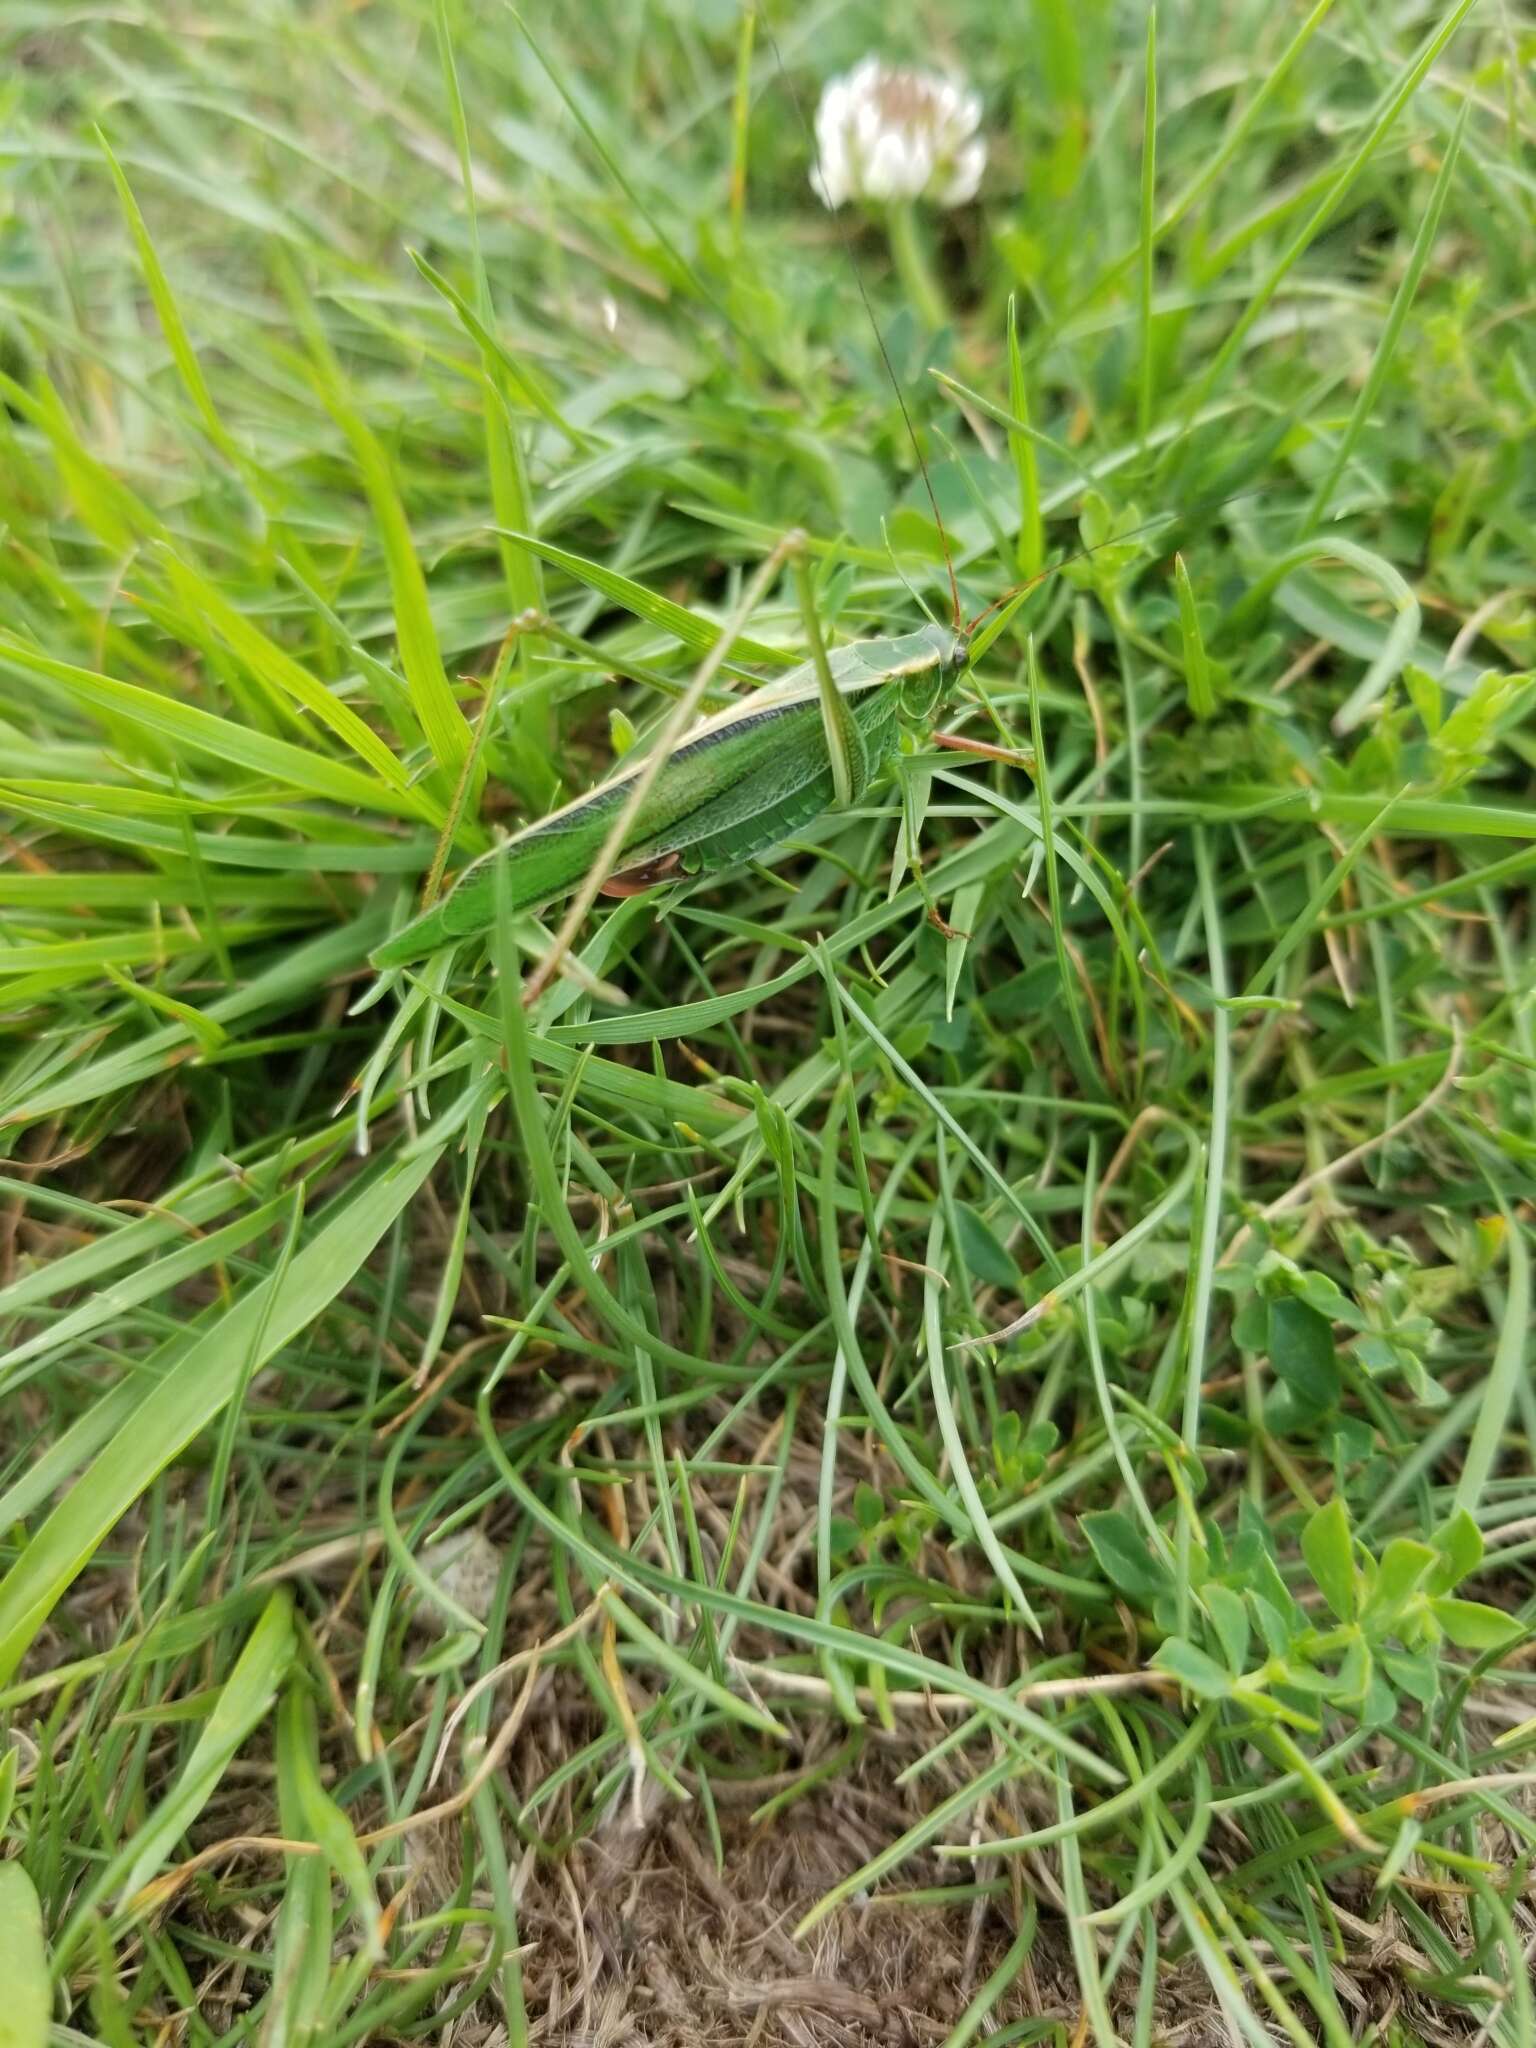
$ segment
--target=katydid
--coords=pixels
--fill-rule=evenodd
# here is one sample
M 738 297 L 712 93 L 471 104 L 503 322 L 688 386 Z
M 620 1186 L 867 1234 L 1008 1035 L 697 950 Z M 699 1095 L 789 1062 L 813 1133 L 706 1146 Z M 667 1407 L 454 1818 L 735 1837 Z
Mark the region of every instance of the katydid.
M 895 750 L 903 727 L 924 734 L 969 661 L 969 634 L 930 623 L 903 636 L 854 642 L 825 654 L 825 673 L 815 658 L 695 727 L 666 761 L 625 836 L 621 867 L 604 881 L 604 894 L 629 895 L 668 879 L 730 868 L 782 842 L 834 806 L 839 778 L 845 775 L 849 802 L 856 800 Z M 490 929 L 497 897 L 496 864 L 505 865 L 504 899 L 513 911 L 537 909 L 571 892 L 588 873 L 640 769 L 634 762 L 579 798 L 521 830 L 465 869 L 447 897 L 394 934 L 373 956 L 381 969 L 410 963 L 444 944 Z
M 499 900 L 514 913 L 541 908 L 571 894 L 589 875 L 641 774 L 653 775 L 618 847 L 618 864 L 602 877 L 601 894 L 627 897 L 665 882 L 729 869 L 777 846 L 838 805 L 856 802 L 897 750 L 902 735 L 1000 760 L 1016 758 L 1003 749 L 933 730 L 936 717 L 977 655 L 996 637 L 1028 592 L 1065 562 L 1044 569 L 964 624 L 950 570 L 956 624 L 928 623 L 906 634 L 856 641 L 828 652 L 822 644 L 808 579 L 798 579 L 811 659 L 690 729 L 656 770 L 642 756 L 575 800 L 518 831 L 465 868 L 446 897 L 401 928 L 372 955 L 380 970 L 408 965 L 442 946 L 490 931 Z M 1162 514 L 1098 546 L 1119 544 L 1168 521 Z M 975 630 L 991 612 L 999 615 L 982 635 Z M 1088 546 L 1066 560 L 1083 559 L 1097 550 Z

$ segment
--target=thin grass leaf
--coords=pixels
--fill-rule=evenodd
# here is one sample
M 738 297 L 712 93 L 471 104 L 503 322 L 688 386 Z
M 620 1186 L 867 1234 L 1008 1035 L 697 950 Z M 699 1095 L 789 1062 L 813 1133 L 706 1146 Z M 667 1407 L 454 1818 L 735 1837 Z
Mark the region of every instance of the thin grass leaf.
M 1476 1 L 1458 0 L 1436 28 L 1427 36 L 1421 50 L 1376 112 L 1362 140 L 1328 180 L 1318 201 L 1304 223 L 1248 297 L 1243 312 L 1190 393 L 1185 410 L 1186 431 L 1214 395 L 1235 362 L 1247 338 L 1280 287 L 1337 210 L 1346 194 L 1383 144 L 1398 119 Z
M 198 1230 L 188 1243 L 184 1226 L 134 1231 L 135 1245 L 143 1247 L 130 1272 L 110 1285 L 98 1283 L 82 1302 L 0 1356 L 0 1388 L 12 1385 L 16 1368 L 49 1352 L 62 1352 L 85 1336 L 126 1317 L 142 1302 L 170 1294 L 188 1278 L 234 1255 L 269 1231 L 290 1206 L 288 1197 L 276 1197 L 224 1227 L 206 1234 Z M 35 1277 L 49 1276 L 54 1295 L 68 1291 L 71 1283 L 52 1267 L 43 1267 Z M 73 1255 L 74 1270 L 102 1274 L 102 1260 Z M 162 1249 L 168 1239 L 172 1248 L 153 1259 L 145 1259 L 142 1251 Z M 0 1314 L 6 1297 L 0 1296 Z
M 345 806 L 431 821 L 439 813 L 425 796 L 369 776 L 352 767 L 186 703 L 164 697 L 151 690 L 64 663 L 18 640 L 8 632 L 0 632 L 0 660 L 56 685 L 73 705 L 117 722 L 172 749 L 185 748 L 272 780 L 275 785 Z
M 1157 94 L 1157 15 L 1155 5 L 1148 9 L 1146 37 L 1142 140 L 1138 313 L 1139 343 L 1138 431 L 1145 438 L 1152 425 L 1155 371 L 1153 301 L 1156 188 Z
M 322 2023 L 333 1957 L 332 1870 L 323 1856 L 294 1857 L 286 1866 L 274 1938 L 272 1983 L 260 2036 L 261 2048 L 296 2048 L 313 2040 Z M 308 1796 L 319 1775 L 314 1709 L 306 1685 L 293 1682 L 284 1692 L 277 1717 L 276 1757 L 280 1824 L 288 1840 L 304 1840 L 309 1822 Z
M 942 1330 L 940 1292 L 945 1224 L 942 1216 L 936 1216 L 928 1237 L 924 1327 L 931 1390 L 938 1427 L 958 1489 L 976 1540 L 1021 1617 L 1038 1638 L 1043 1635 L 1040 1623 L 993 1528 L 970 1465 L 959 1429 L 949 1386 Z
M 1038 575 L 1045 558 L 1036 442 L 1031 429 L 1028 390 L 1018 336 L 1016 297 L 1010 294 L 1007 311 L 1007 336 L 1010 422 L 1009 446 L 1015 469 L 1019 505 L 1016 562 L 1018 574 L 1027 579 Z
M 1470 97 L 1463 101 L 1456 124 L 1442 157 L 1439 173 L 1367 374 L 1328 467 L 1319 482 L 1304 515 L 1298 537 L 1308 536 L 1322 523 L 1362 433 L 1376 415 L 1378 402 L 1426 267 L 1435 246 L 1446 201 L 1452 185 L 1472 107 Z
M 335 1206 L 285 1273 L 280 1296 L 261 1285 L 247 1292 L 234 1308 L 181 1354 L 163 1379 L 151 1371 L 144 1375 L 148 1385 L 83 1479 L 60 1501 L 0 1583 L 0 1683 L 9 1678 L 34 1635 L 102 1539 L 158 1472 L 217 1415 L 247 1366 L 250 1334 L 262 1329 L 261 1363 L 304 1328 L 334 1299 L 431 1171 L 437 1154 L 428 1149 L 383 1169 Z
M 603 1604 L 620 1630 L 661 1669 L 669 1673 L 683 1690 L 712 1705 L 728 1717 L 779 1742 L 788 1740 L 787 1731 L 770 1715 L 739 1697 L 687 1660 L 629 1609 L 616 1595 L 608 1595 Z
M 721 637 L 722 628 L 616 571 L 583 558 L 542 539 L 521 531 L 496 529 L 551 566 L 560 568 L 648 623 L 668 632 L 690 651 L 704 656 L 713 650 Z M 743 660 L 773 667 L 793 666 L 798 657 L 738 633 L 732 636 L 732 651 Z M 734 661 L 723 664 L 733 672 L 741 672 Z
M 487 360 L 496 364 L 509 380 L 516 395 L 566 439 L 574 450 L 586 452 L 596 445 L 591 437 L 574 428 L 561 414 L 542 385 L 460 293 L 418 250 L 408 249 L 408 254 L 419 273 L 446 301 Z
M 0 1862 L 0 1978 L 6 1993 L 0 2008 L 0 2048 L 46 2048 L 51 2036 L 52 1990 L 41 1910 L 35 1886 L 18 1860 Z
M 281 701 L 290 700 L 315 717 L 391 788 L 402 793 L 408 788 L 406 772 L 389 748 L 355 711 L 323 685 L 224 598 L 216 585 L 166 546 L 154 551 L 172 586 L 190 612 L 210 624 L 252 674 Z
M 1530 1252 L 1525 1230 L 1519 1218 L 1506 1216 L 1504 1238 L 1508 1255 L 1507 1290 L 1496 1348 L 1477 1408 L 1476 1420 L 1457 1484 L 1455 1507 L 1475 1516 L 1496 1466 L 1522 1374 L 1528 1370 L 1531 1296 Z
M 102 1896 L 116 1894 L 120 1910 L 129 1907 L 216 1792 L 231 1761 L 252 1731 L 268 1717 L 295 1650 L 291 1599 L 285 1589 L 274 1593 L 219 1692 L 192 1752 L 170 1791 L 134 1834 L 122 1857 L 105 1873 L 99 1889 Z
M 1179 613 L 1188 704 L 1192 716 L 1203 721 L 1214 717 L 1217 707 L 1210 658 L 1206 649 L 1193 589 L 1182 555 L 1175 555 L 1174 580 Z
M 178 307 L 131 188 L 100 126 L 91 131 L 105 158 L 165 337 L 182 382 L 213 444 L 238 468 L 244 461 L 218 413 Z
M 327 387 L 326 403 L 346 436 L 372 508 L 389 575 L 400 660 L 409 687 L 413 710 L 427 739 L 436 765 L 450 786 L 471 748 L 473 734 L 447 679 L 424 577 L 388 458 L 362 416 L 336 384 Z

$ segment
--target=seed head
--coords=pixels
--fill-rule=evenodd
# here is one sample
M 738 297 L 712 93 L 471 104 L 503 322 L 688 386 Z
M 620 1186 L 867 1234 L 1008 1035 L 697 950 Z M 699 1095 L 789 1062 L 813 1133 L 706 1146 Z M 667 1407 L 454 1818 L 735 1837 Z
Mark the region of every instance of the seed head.
M 964 204 L 975 195 L 986 161 L 986 143 L 976 134 L 982 112 L 980 97 L 955 80 L 914 69 L 891 67 L 871 56 L 846 75 L 829 81 L 819 103 L 815 126 L 818 162 L 811 175 L 812 188 L 830 209 L 853 199 L 900 201 L 926 197 L 944 208 Z

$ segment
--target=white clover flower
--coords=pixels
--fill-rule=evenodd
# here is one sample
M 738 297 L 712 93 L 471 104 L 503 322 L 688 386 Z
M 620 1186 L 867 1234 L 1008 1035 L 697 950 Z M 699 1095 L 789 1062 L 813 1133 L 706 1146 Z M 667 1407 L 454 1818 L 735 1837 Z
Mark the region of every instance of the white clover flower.
M 810 176 L 813 188 L 826 206 L 836 208 L 852 198 L 882 201 L 908 201 L 924 196 L 943 207 L 961 206 L 975 196 L 986 161 L 986 142 L 976 134 L 982 114 L 981 97 L 956 81 L 927 72 L 891 67 L 871 56 L 846 75 L 830 81 L 821 96 L 815 124 L 818 163 Z

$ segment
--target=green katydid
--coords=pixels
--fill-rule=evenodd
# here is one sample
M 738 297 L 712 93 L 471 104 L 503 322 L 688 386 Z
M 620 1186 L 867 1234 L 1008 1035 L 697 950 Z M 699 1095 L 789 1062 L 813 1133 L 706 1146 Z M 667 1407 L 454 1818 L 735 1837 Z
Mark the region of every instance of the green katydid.
M 936 717 L 977 655 L 996 638 L 1028 591 L 1060 562 L 1008 593 L 969 623 L 947 626 L 931 621 L 908 633 L 823 649 L 808 587 L 801 594 L 813 658 L 690 729 L 657 769 L 642 756 L 578 798 L 518 831 L 465 868 L 448 894 L 399 930 L 372 955 L 381 970 L 408 965 L 446 944 L 476 937 L 492 928 L 498 900 L 514 912 L 540 909 L 572 893 L 588 877 L 639 777 L 653 777 L 623 834 L 616 865 L 601 878 L 601 894 L 628 897 L 671 880 L 724 871 L 782 844 L 836 805 L 856 802 L 897 750 L 902 736 L 998 758 L 1016 758 L 1003 750 L 934 730 Z M 999 614 L 983 635 L 975 631 L 989 612 Z M 1134 528 L 1114 538 L 1122 543 L 1147 528 Z
M 603 881 L 603 893 L 624 897 L 674 877 L 725 870 L 777 845 L 832 808 L 837 790 L 833 748 L 840 745 L 849 801 L 856 801 L 896 748 L 901 730 L 931 731 L 934 715 L 968 662 L 967 633 L 929 624 L 898 637 L 853 642 L 824 657 L 836 700 L 828 719 L 826 685 L 815 658 L 695 727 L 666 761 L 625 836 L 621 867 Z M 373 956 L 379 968 L 406 964 L 446 943 L 485 932 L 492 923 L 497 894 L 496 864 L 505 864 L 505 901 L 514 912 L 539 908 L 571 892 L 588 873 L 641 767 L 633 762 L 579 798 L 524 828 L 465 869 L 448 896 L 394 934 Z

